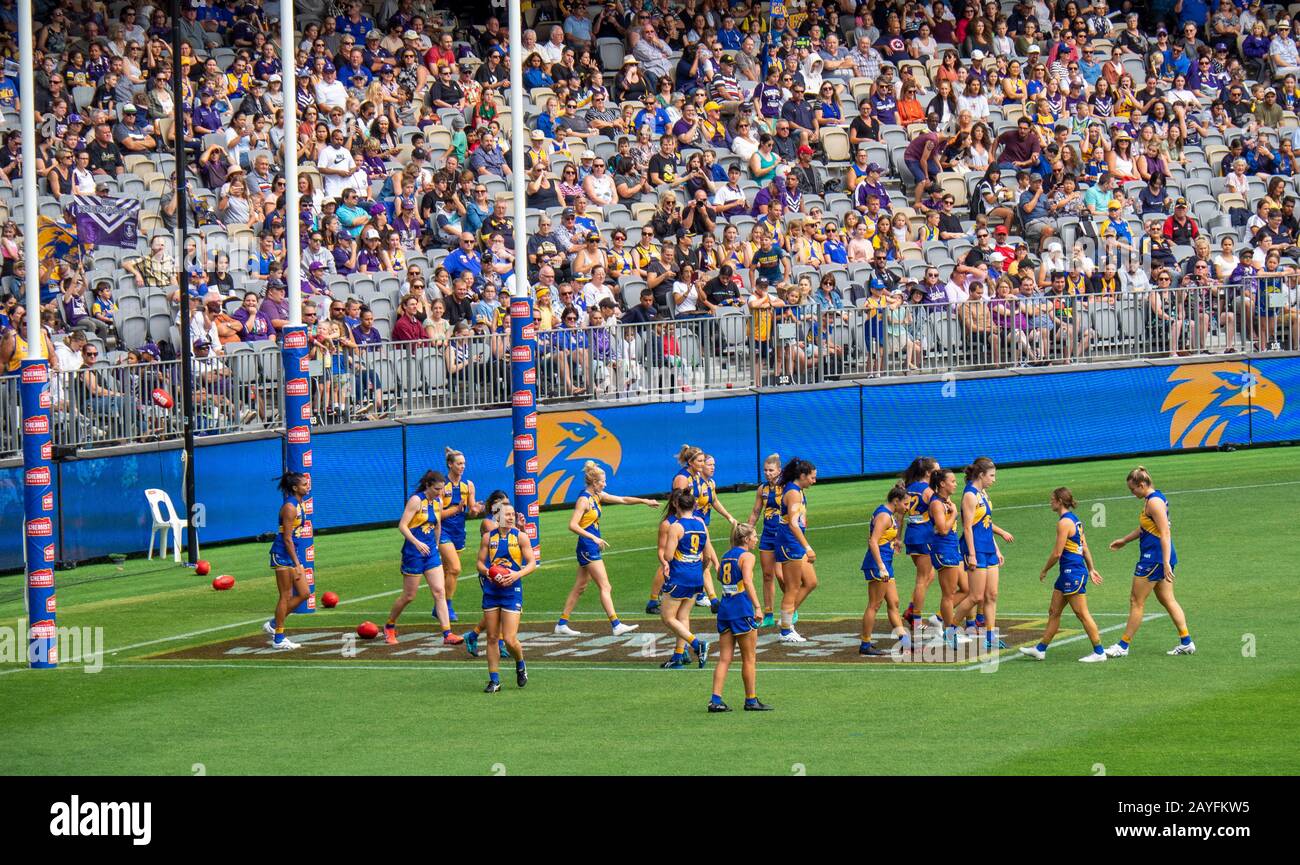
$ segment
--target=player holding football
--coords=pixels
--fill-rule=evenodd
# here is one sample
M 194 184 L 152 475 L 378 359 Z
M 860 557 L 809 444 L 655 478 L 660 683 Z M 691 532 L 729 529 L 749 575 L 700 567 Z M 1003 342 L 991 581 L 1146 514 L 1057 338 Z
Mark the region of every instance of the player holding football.
M 498 640 L 502 641 L 515 661 L 517 686 L 522 688 L 527 684 L 528 678 L 518 631 L 523 599 L 522 579 L 536 569 L 536 559 L 529 538 L 515 527 L 515 510 L 507 499 L 497 502 L 494 517 L 498 527 L 483 535 L 477 559 L 477 566 L 483 598 L 482 605 L 487 627 L 487 657 L 489 680 L 484 693 L 497 693 L 500 689 L 500 650 Z
M 601 554 L 609 545 L 601 536 L 599 524 L 602 504 L 641 504 L 654 508 L 659 504 L 650 499 L 612 495 L 606 491 L 606 474 L 594 461 L 584 463 L 584 477 L 587 487 L 578 495 L 568 529 L 578 536 L 576 549 L 577 571 L 575 583 L 566 600 L 554 632 L 559 635 L 577 636 L 581 633 L 568 626 L 569 617 L 589 582 L 594 581 L 598 587 L 602 606 L 609 620 L 613 635 L 620 636 L 636 629 L 639 625 L 622 623 L 614 608 L 611 587 Z
M 502 490 L 494 490 L 483 503 L 481 509 L 484 514 L 479 526 L 480 540 L 486 535 L 498 527 L 494 517 L 494 511 L 498 503 L 508 499 L 508 495 Z M 478 657 L 478 638 L 487 631 L 486 618 L 484 614 L 473 628 L 463 634 L 464 644 L 467 652 L 473 657 Z M 499 645 L 500 651 L 505 652 L 504 645 Z
M 1096 570 L 1084 534 L 1081 522 L 1073 512 L 1077 503 L 1068 487 L 1058 487 L 1052 494 L 1051 509 L 1058 515 L 1054 548 L 1040 573 L 1040 581 L 1044 580 L 1051 567 L 1059 562 L 1059 574 L 1054 587 L 1050 603 L 1047 623 L 1042 637 L 1036 646 L 1021 646 L 1020 652 L 1037 660 L 1045 660 L 1048 647 L 1059 628 L 1061 614 L 1067 602 L 1083 626 L 1094 650 L 1078 660 L 1089 663 L 1104 662 L 1107 658 L 1103 650 L 1099 631 L 1088 610 L 1086 599 L 1086 591 L 1089 578 L 1096 585 L 1102 584 L 1102 577 Z
M 1172 655 L 1190 655 L 1195 653 L 1196 647 L 1190 636 L 1184 612 L 1173 593 L 1174 568 L 1178 561 L 1173 540 L 1167 500 L 1162 492 L 1154 488 L 1150 474 L 1140 465 L 1127 476 L 1127 484 L 1132 494 L 1144 502 L 1137 529 L 1110 544 L 1111 551 L 1117 551 L 1133 540 L 1138 540 L 1140 556 L 1135 569 L 1130 600 L 1130 612 L 1123 638 L 1105 651 L 1110 658 L 1127 656 L 1130 643 L 1142 622 L 1146 599 L 1154 591 L 1158 601 L 1165 607 L 1177 629 L 1180 643 L 1165 654 Z
M 734 526 L 731 533 L 731 548 L 722 556 L 718 569 L 720 596 L 717 618 L 720 651 L 715 669 L 708 712 L 715 713 L 732 711 L 721 698 L 728 670 L 736 647 L 740 648 L 743 684 L 745 689 L 744 711 L 766 711 L 772 708 L 758 700 L 756 693 L 756 646 L 761 607 L 753 581 L 754 557 L 752 551 L 758 539 L 752 524 L 742 523 Z

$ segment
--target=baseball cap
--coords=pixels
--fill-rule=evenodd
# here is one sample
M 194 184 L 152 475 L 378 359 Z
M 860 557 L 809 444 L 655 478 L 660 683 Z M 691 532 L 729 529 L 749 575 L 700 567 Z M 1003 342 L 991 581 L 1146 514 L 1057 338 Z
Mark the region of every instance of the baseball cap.
M 320 261 L 312 261 L 309 265 L 307 270 L 312 271 L 324 269 L 324 263 Z
M 370 214 L 375 215 L 386 212 L 386 209 L 384 205 L 380 203 L 375 203 L 370 206 L 369 211 Z
M 587 160 L 589 159 L 593 160 L 596 158 L 596 154 L 592 151 L 588 149 L 581 152 L 580 156 L 580 160 Z
M 882 173 L 883 169 L 878 163 L 873 161 L 868 164 L 866 169 L 868 173 L 874 172 L 877 173 Z
M 812 148 L 806 145 L 801 145 L 797 150 L 797 154 L 802 155 L 806 154 L 809 155 L 813 154 L 814 152 Z
M 1108 210 L 1120 210 L 1122 206 L 1120 202 L 1112 200 L 1108 205 Z
M 192 348 L 195 350 L 211 348 L 211 343 L 206 339 L 201 338 L 196 340 L 192 344 Z
M 1030 44 L 1027 49 L 1027 53 L 1041 53 L 1041 48 L 1036 44 Z
M 1000 236 L 1006 236 L 1010 233 L 1006 225 L 998 225 L 994 230 L 994 234 Z
M 137 110 L 136 106 L 132 103 L 128 103 L 123 106 L 123 113 L 135 113 Z
M 322 68 L 324 73 L 332 73 L 336 71 L 336 70 L 332 62 L 326 61 Z
M 272 73 L 268 78 L 268 82 L 281 82 L 283 77 L 278 73 Z
M 545 139 L 545 135 L 543 131 L 539 129 L 535 129 L 531 132 L 530 136 L 532 140 L 541 140 Z
M 721 57 L 721 62 L 726 63 L 734 63 L 734 56 L 729 53 L 723 53 Z
M 1175 202 L 1175 207 L 1187 207 L 1188 203 L 1185 198 L 1179 197 Z
M 707 101 L 703 108 L 707 111 L 717 110 L 720 111 L 722 106 L 715 101 Z

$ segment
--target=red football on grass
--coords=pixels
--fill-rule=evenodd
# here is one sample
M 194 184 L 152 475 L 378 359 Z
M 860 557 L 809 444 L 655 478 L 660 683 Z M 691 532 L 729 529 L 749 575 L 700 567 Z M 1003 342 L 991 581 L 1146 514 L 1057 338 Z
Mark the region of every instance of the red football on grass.
M 210 571 L 210 563 L 205 560 L 199 560 L 196 564 L 196 574 L 200 576 L 206 576 Z
M 339 598 L 338 594 L 332 591 L 327 591 L 321 595 L 321 605 L 327 608 L 335 608 L 339 602 Z
M 509 568 L 501 565 L 495 565 L 488 569 L 488 575 L 491 580 L 498 585 L 503 586 L 507 585 L 507 580 L 512 572 Z
M 152 392 L 152 401 L 159 407 L 165 409 L 173 408 L 174 402 L 170 394 L 165 390 L 161 388 L 155 388 Z
M 230 575 L 220 575 L 213 579 L 212 584 L 214 590 L 223 591 L 231 589 L 235 584 L 235 578 Z
M 379 634 L 379 627 L 374 623 L 369 621 L 365 621 L 358 626 L 356 630 L 357 634 L 364 639 L 373 639 Z

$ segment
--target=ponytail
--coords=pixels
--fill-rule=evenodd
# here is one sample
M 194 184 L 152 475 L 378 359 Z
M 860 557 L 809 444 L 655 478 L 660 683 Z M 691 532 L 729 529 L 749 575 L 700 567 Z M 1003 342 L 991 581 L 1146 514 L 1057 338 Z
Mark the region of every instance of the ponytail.
M 989 457 L 980 457 L 964 469 L 966 483 L 971 483 L 989 471 L 995 468 L 994 462 Z
M 1150 475 L 1144 466 L 1139 465 L 1127 475 L 1127 483 L 1131 485 L 1140 486 L 1153 486 L 1152 480 Z
M 905 486 L 916 482 L 927 481 L 932 472 L 940 466 L 934 457 L 922 456 L 914 459 L 905 470 L 902 476 L 902 482 Z
M 1057 488 L 1053 491 L 1053 499 L 1069 510 L 1073 510 L 1077 507 L 1075 499 L 1072 494 L 1071 490 L 1067 487 L 1062 486 Z
M 732 547 L 742 547 L 757 534 L 752 524 L 742 522 L 735 525 L 731 531 L 730 542 Z
M 678 462 L 684 467 L 688 466 L 694 459 L 698 455 L 703 451 L 699 448 L 688 444 L 683 444 L 677 455 Z
M 929 474 L 928 483 L 931 488 L 937 491 L 940 486 L 946 477 L 954 474 L 951 470 L 940 468 L 936 468 Z
M 683 488 L 670 493 L 665 510 L 665 517 L 673 515 L 688 508 L 693 509 L 696 503 L 696 499 L 693 493 L 688 489 Z
M 294 490 L 307 476 L 303 473 L 285 471 L 280 477 L 277 482 L 277 487 L 282 494 L 286 497 L 295 496 Z
M 600 476 L 604 475 L 604 471 L 595 461 L 587 460 L 583 466 L 583 474 L 585 483 L 589 486 L 594 483 Z
M 789 484 L 794 482 L 799 478 L 815 470 L 814 464 L 807 460 L 798 457 L 794 457 L 783 467 L 781 478 L 783 485 Z
M 415 491 L 418 493 L 426 491 L 436 484 L 445 483 L 446 479 L 444 475 L 440 472 L 435 470 L 427 470 L 417 483 Z
M 449 469 L 457 458 L 464 458 L 464 453 L 449 446 L 445 447 L 445 463 Z

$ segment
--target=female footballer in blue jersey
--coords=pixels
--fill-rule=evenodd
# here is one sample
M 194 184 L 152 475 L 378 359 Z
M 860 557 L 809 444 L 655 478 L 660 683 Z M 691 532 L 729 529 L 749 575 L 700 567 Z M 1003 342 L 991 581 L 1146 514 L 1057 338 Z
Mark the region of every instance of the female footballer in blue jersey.
M 464 454 L 450 447 L 445 447 L 445 459 L 447 470 L 447 481 L 443 488 L 440 500 L 441 525 L 438 548 L 444 571 L 449 622 L 458 621 L 453 604 L 457 583 L 461 570 L 460 553 L 466 546 L 466 516 L 478 516 L 483 509 L 475 499 L 474 483 L 464 478 L 466 463 Z M 438 616 L 435 609 L 433 615 Z
M 784 581 L 780 613 L 780 641 L 787 643 L 807 642 L 794 628 L 793 619 L 800 606 L 817 586 L 817 577 L 814 565 L 817 556 L 806 538 L 806 489 L 816 483 L 817 469 L 810 461 L 795 457 L 786 464 L 781 475 L 780 519 L 775 556 L 776 561 L 781 563 Z
M 677 456 L 680 467 L 672 480 L 670 491 L 689 490 L 693 495 L 697 495 L 700 482 L 703 477 L 705 463 L 707 458 L 702 449 L 684 443 Z M 659 567 L 652 578 L 652 586 L 646 608 L 646 614 L 660 613 L 660 597 L 665 576 L 663 569 Z M 668 513 L 670 520 L 675 515 L 669 507 Z M 662 530 L 660 539 L 662 543 Z
M 781 582 L 781 567 L 775 560 L 776 540 L 780 523 L 780 491 L 779 480 L 782 467 L 779 454 L 773 453 L 766 458 L 763 465 L 764 481 L 757 489 L 756 498 L 749 520 L 751 525 L 758 526 L 761 517 L 761 532 L 758 543 L 759 559 L 762 571 L 763 586 L 761 611 L 765 611 L 762 620 L 762 627 L 770 627 L 774 625 L 773 611 L 775 607 L 775 583 Z
M 754 557 L 752 551 L 759 539 L 752 525 L 743 523 L 733 526 L 731 534 L 731 547 L 722 557 L 718 568 L 720 596 L 717 620 L 720 650 L 714 672 L 711 698 L 707 710 L 712 713 L 732 711 L 721 698 L 729 667 L 737 645 L 741 655 L 742 680 L 745 691 L 744 710 L 749 711 L 766 711 L 772 708 L 758 700 L 756 692 L 756 650 L 759 607 L 757 593 L 753 583 Z
M 902 545 L 898 538 L 898 523 L 910 510 L 910 495 L 906 487 L 900 483 L 891 488 L 887 495 L 885 503 L 878 506 L 871 515 L 868 548 L 861 567 L 868 586 L 868 604 L 864 612 L 860 641 L 859 654 L 866 656 L 881 656 L 887 653 L 874 645 L 873 638 L 875 619 L 882 600 L 887 604 L 887 613 L 899 652 L 908 652 L 911 647 L 910 635 L 900 615 L 898 595 L 893 570 L 893 557 Z
M 929 513 L 932 532 L 929 548 L 932 565 L 937 573 L 942 593 L 939 615 L 945 624 L 944 639 L 950 646 L 971 641 L 953 625 L 955 608 L 960 599 L 959 579 L 963 564 L 960 553 L 958 525 L 960 518 L 951 499 L 956 490 L 956 478 L 951 470 L 937 469 L 930 475 L 930 486 L 933 492 L 929 505 Z
M 660 614 L 663 622 L 679 641 L 670 659 L 662 665 L 666 668 L 680 668 L 684 666 L 686 646 L 695 653 L 698 666 L 704 668 L 708 655 L 709 644 L 696 636 L 690 629 L 690 617 L 695 595 L 707 586 L 710 597 L 714 594 L 711 582 L 703 567 L 706 561 L 716 562 L 716 555 L 703 521 L 695 512 L 696 498 L 689 489 L 678 489 L 671 494 L 667 507 L 665 525 L 660 532 L 659 562 L 664 575 Z
M 608 618 L 614 636 L 620 636 L 636 629 L 638 625 L 621 622 L 614 607 L 610 582 L 602 558 L 602 552 L 609 544 L 601 535 L 599 523 L 603 504 L 642 504 L 656 509 L 658 502 L 643 498 L 612 495 L 606 491 L 606 474 L 594 461 L 587 461 L 583 468 L 586 487 L 578 496 L 568 527 L 578 538 L 576 547 L 577 575 L 554 630 L 557 635 L 578 636 L 579 632 L 569 626 L 569 617 L 589 583 L 594 581 L 598 587 L 601 604 Z
M 993 522 L 988 490 L 996 481 L 996 466 L 990 458 L 980 456 L 965 471 L 966 483 L 961 502 L 962 532 L 959 545 L 968 580 L 965 596 L 954 611 L 954 623 L 960 628 L 965 621 L 971 628 L 978 623 L 974 617 L 977 610 L 983 615 L 986 645 L 991 649 L 1007 648 L 999 637 L 996 624 L 996 610 L 999 586 L 1000 566 L 1004 560 L 997 543 L 997 538 L 1013 544 L 1014 537 Z
M 536 559 L 528 536 L 515 527 L 515 510 L 508 500 L 503 499 L 496 504 L 495 519 L 496 527 L 483 534 L 477 558 L 477 567 L 482 593 L 482 605 L 488 634 L 487 657 L 489 680 L 484 692 L 493 693 L 500 691 L 500 648 L 503 643 L 515 661 L 517 686 L 522 688 L 527 684 L 528 678 L 518 631 L 523 601 L 522 580 L 536 569 Z
M 729 513 L 718 498 L 716 483 L 714 477 L 716 470 L 716 461 L 712 455 L 705 454 L 703 474 L 699 477 L 696 490 L 697 500 L 696 512 L 704 521 L 706 528 L 710 526 L 712 513 L 715 510 L 728 520 L 732 528 L 738 524 L 737 520 Z M 702 593 L 695 598 L 696 606 L 713 607 L 713 598 Z M 706 563 L 706 572 L 711 565 Z
M 498 503 L 508 500 L 508 496 L 503 490 L 494 490 L 485 500 L 482 505 L 483 517 L 479 525 L 480 540 L 487 534 L 498 527 L 495 517 L 495 509 Z M 487 631 L 486 615 L 482 615 L 475 627 L 463 634 L 464 644 L 467 652 L 473 657 L 478 657 L 478 638 Z M 499 649 L 504 653 L 504 646 Z
M 1173 593 L 1174 569 L 1178 562 L 1172 534 L 1167 500 L 1162 492 L 1154 488 L 1150 475 L 1144 467 L 1140 466 L 1128 474 L 1127 483 L 1131 493 L 1144 502 L 1138 529 L 1110 544 L 1111 551 L 1117 551 L 1134 540 L 1139 540 L 1139 560 L 1135 569 L 1130 599 L 1130 612 L 1123 638 L 1105 651 L 1109 657 L 1126 657 L 1132 639 L 1142 622 L 1146 599 L 1154 591 L 1157 599 L 1166 609 L 1178 632 L 1180 643 L 1165 654 L 1172 655 L 1190 655 L 1195 653 L 1196 647 L 1190 636 L 1184 612 Z
M 1106 658 L 1097 626 L 1089 612 L 1086 600 L 1086 590 L 1089 579 L 1096 585 L 1102 584 L 1102 578 L 1095 568 L 1084 534 L 1081 522 L 1073 512 L 1076 506 L 1075 500 L 1068 487 L 1058 487 L 1051 496 L 1051 508 L 1057 515 L 1056 536 L 1053 549 L 1040 573 L 1040 581 L 1044 580 L 1052 566 L 1059 563 L 1059 574 L 1055 583 L 1049 607 L 1048 620 L 1043 634 L 1036 646 L 1021 646 L 1020 652 L 1037 660 L 1045 660 L 1048 647 L 1059 629 L 1061 615 L 1067 602 L 1082 625 L 1093 647 L 1093 651 L 1078 660 L 1085 662 L 1104 662 Z
M 929 547 L 932 534 L 929 512 L 929 506 L 933 493 L 929 483 L 929 476 L 940 467 L 936 459 L 929 457 L 916 457 L 904 472 L 902 482 L 908 492 L 908 513 L 904 526 L 903 542 L 906 552 L 912 560 L 916 571 L 916 579 L 911 600 L 904 616 L 905 621 L 910 627 L 913 623 L 922 621 L 926 593 L 936 577 L 929 553 Z M 940 620 L 936 616 L 933 623 L 942 626 Z
M 311 483 L 306 473 L 284 472 L 277 485 L 285 500 L 279 511 L 279 529 L 270 548 L 270 566 L 275 574 L 278 596 L 273 617 L 264 624 L 263 629 L 273 637 L 271 648 L 279 650 L 299 649 L 301 645 L 293 642 L 284 635 L 284 622 L 290 612 L 310 594 L 304 563 L 307 548 L 312 544 L 310 523 L 306 518 L 303 501 L 310 491 Z
M 397 619 L 408 604 L 415 599 L 421 577 L 428 583 L 435 600 L 435 612 L 441 627 L 444 645 L 460 645 L 464 639 L 451 631 L 446 602 L 444 575 L 436 539 L 440 537 L 439 530 L 441 497 L 446 480 L 442 473 L 429 469 L 417 484 L 416 492 L 408 499 L 397 527 L 403 538 L 401 573 L 403 578 L 403 591 L 395 601 L 384 629 L 386 642 L 397 645 Z

